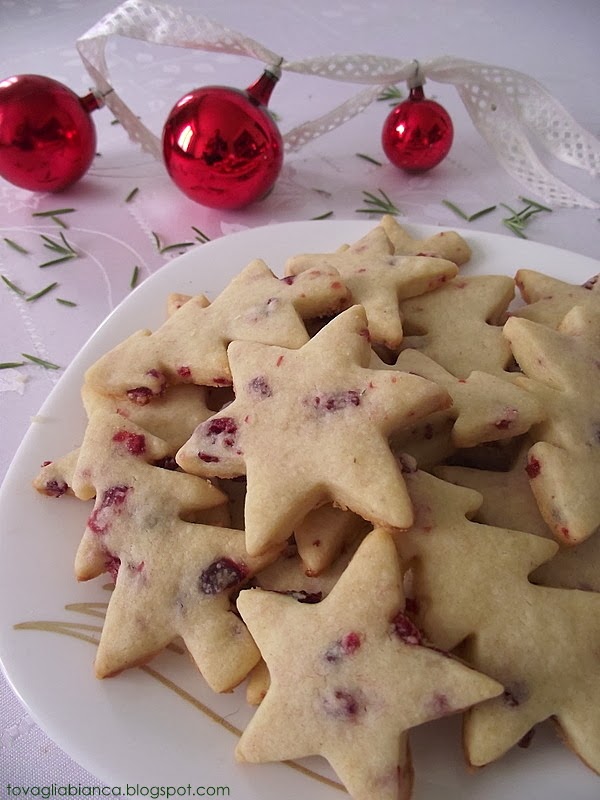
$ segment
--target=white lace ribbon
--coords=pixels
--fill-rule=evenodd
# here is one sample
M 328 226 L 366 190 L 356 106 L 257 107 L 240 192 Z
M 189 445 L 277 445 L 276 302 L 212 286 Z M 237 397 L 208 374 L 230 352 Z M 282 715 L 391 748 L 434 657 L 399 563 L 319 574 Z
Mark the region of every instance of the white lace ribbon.
M 291 62 L 252 39 L 203 16 L 193 15 L 182 9 L 145 0 L 127 0 L 100 20 L 77 41 L 77 48 L 86 69 L 105 102 L 133 140 L 159 160 L 163 158 L 161 139 L 149 130 L 119 96 L 112 84 L 105 51 L 109 37 L 117 35 L 157 44 L 239 55 L 255 59 L 268 66 L 278 64 L 281 70 L 368 86 L 318 118 L 303 123 L 282 135 L 287 150 L 298 150 L 308 142 L 338 127 L 367 108 L 386 87 L 413 79 L 417 68 L 421 78 L 455 86 L 475 126 L 494 152 L 499 162 L 509 174 L 550 205 L 595 208 L 600 205 L 557 178 L 542 162 L 536 151 L 540 148 L 559 160 L 596 176 L 600 173 L 600 141 L 580 126 L 560 103 L 534 79 L 518 71 L 448 56 L 421 62 L 363 54 L 326 56 Z

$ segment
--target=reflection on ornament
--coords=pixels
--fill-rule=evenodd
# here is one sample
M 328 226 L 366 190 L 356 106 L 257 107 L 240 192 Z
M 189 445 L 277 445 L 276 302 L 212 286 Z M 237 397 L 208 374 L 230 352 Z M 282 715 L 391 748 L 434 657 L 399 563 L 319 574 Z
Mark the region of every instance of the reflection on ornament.
M 96 151 L 96 130 L 89 113 L 103 105 L 101 101 L 93 92 L 81 98 L 64 85 L 50 78 L 36 75 L 18 75 L 0 81 L 0 176 L 18 186 L 29 190 L 54 192 L 64 189 L 79 179 L 88 170 Z
M 433 168 L 445 158 L 451 147 L 453 139 L 453 125 L 450 117 L 444 108 L 435 101 L 425 98 L 421 84 L 410 89 L 409 97 L 393 109 L 385 121 L 382 132 L 382 146 L 387 157 L 394 165 L 408 172 L 419 173 Z
M 283 144 L 279 129 L 267 109 L 267 103 L 280 74 L 278 67 L 269 67 L 258 80 L 244 91 L 222 86 L 210 86 L 194 90 L 181 98 L 170 112 L 163 131 L 163 156 L 168 173 L 177 186 L 194 201 L 210 207 L 228 209 L 241 208 L 265 196 L 274 185 L 283 164 Z

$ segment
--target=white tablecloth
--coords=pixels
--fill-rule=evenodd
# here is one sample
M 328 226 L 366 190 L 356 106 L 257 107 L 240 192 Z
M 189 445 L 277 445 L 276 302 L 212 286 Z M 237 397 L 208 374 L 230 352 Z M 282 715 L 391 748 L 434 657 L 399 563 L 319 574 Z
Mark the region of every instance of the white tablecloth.
M 60 230 L 53 220 L 32 216 L 33 212 L 68 206 L 77 210 L 69 216 L 66 234 L 81 256 L 55 269 L 51 278 L 60 282 L 60 296 L 77 303 L 76 307 L 61 306 L 51 295 L 29 304 L 5 286 L 0 286 L 0 362 L 13 360 L 26 351 L 65 367 L 101 321 L 129 293 L 133 266 L 139 266 L 141 281 L 169 259 L 158 253 L 152 231 L 166 244 L 189 239 L 194 225 L 212 239 L 246 228 L 293 220 L 306 220 L 332 210 L 335 219 L 362 219 L 363 192 L 385 190 L 401 211 L 400 222 L 425 222 L 448 227 L 465 226 L 442 202 L 446 198 L 470 211 L 501 202 L 518 205 L 523 188 L 502 170 L 472 124 L 453 87 L 429 82 L 424 89 L 446 107 L 455 123 L 455 141 L 449 157 L 431 173 L 409 177 L 386 162 L 380 143 L 380 130 L 389 109 L 386 103 L 374 103 L 359 117 L 288 157 L 275 189 L 265 201 L 239 211 L 215 211 L 193 203 L 174 187 L 162 166 L 134 146 L 106 108 L 95 112 L 99 154 L 85 179 L 58 196 L 30 193 L 0 179 L 0 273 L 32 292 L 51 282 L 37 268 L 46 255 L 39 234 L 58 235 Z M 598 104 L 600 5 L 596 0 L 573 0 L 569 3 L 508 0 L 376 0 L 369 2 L 322 0 L 256 0 L 250 4 L 230 0 L 181 0 L 177 5 L 210 17 L 252 37 L 290 60 L 334 53 L 371 53 L 405 59 L 426 59 L 449 54 L 520 70 L 539 80 L 591 133 L 600 134 L 600 108 Z M 75 48 L 75 40 L 117 4 L 108 0 L 0 0 L 0 78 L 31 72 L 56 78 L 83 96 L 91 84 Z M 110 43 L 109 56 L 114 84 L 144 123 L 158 135 L 173 103 L 190 88 L 217 83 L 244 88 L 257 78 L 262 68 L 253 60 L 119 40 Z M 0 796 L 5 797 L 5 785 L 97 784 L 37 728 L 4 679 L 0 676 Z M 62 373 L 33 366 L 0 371 L 0 480 L 4 476 L 31 419 Z M 284 131 L 334 105 L 350 90 L 333 81 L 284 75 L 270 101 Z M 596 258 L 599 252 L 599 209 L 557 209 L 551 214 L 539 214 L 527 229 L 527 237 Z M 599 200 L 599 182 L 572 169 L 551 164 L 564 179 Z M 473 229 L 507 233 L 498 212 L 471 223 Z M 14 252 L 4 240 L 17 241 L 30 255 Z M 362 152 L 384 163 L 380 167 L 356 156 Z M 139 190 L 132 203 L 124 200 L 136 186 Z

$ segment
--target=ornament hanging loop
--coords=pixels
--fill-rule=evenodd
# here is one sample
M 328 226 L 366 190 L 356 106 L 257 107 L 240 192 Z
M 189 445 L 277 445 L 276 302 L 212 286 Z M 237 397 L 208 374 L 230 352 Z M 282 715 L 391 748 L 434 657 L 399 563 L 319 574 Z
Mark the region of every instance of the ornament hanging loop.
M 418 60 L 414 58 L 413 63 L 415 67 L 414 73 L 407 79 L 407 83 L 408 89 L 412 91 L 413 89 L 422 88 L 426 81 L 425 75 Z

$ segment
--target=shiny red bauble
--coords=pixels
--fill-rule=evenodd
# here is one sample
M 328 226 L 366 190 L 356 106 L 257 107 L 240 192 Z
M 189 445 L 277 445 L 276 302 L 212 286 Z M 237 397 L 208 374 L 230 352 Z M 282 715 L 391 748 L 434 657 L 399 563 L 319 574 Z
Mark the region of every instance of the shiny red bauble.
M 433 168 L 445 158 L 451 147 L 453 139 L 453 125 L 450 117 L 445 109 L 435 101 L 425 98 L 422 86 L 411 88 L 408 98 L 393 109 L 385 121 L 382 132 L 382 145 L 385 153 L 392 164 L 408 172 L 420 173 Z
M 171 111 L 163 129 L 163 156 L 168 173 L 176 185 L 191 199 L 206 206 L 224 209 L 240 208 L 264 197 L 272 188 L 280 172 L 283 161 L 283 142 L 277 126 L 266 107 L 278 77 L 272 70 L 266 70 L 257 82 L 244 91 L 222 86 L 210 86 L 191 91 L 180 99 Z
M 96 153 L 96 130 L 89 113 L 102 105 L 100 100 L 91 93 L 82 99 L 64 85 L 50 78 L 36 75 L 18 75 L 0 81 L 0 176 L 18 186 L 29 190 L 53 192 L 66 188 L 80 178 L 88 169 Z

